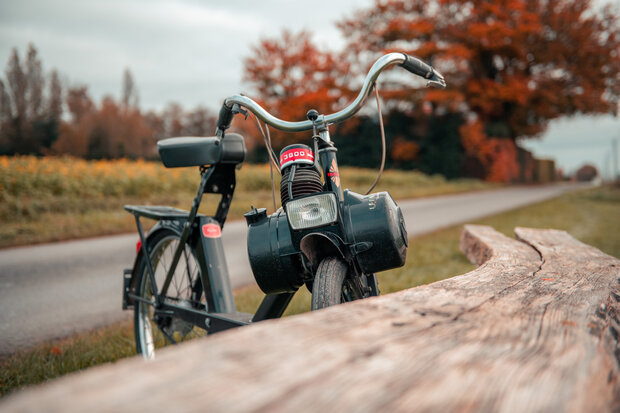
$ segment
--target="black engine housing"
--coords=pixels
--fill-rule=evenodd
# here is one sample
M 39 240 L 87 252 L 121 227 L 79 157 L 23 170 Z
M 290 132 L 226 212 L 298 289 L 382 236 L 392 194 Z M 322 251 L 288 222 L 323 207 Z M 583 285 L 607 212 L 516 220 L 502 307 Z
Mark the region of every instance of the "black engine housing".
M 301 239 L 312 234 L 320 233 L 326 235 L 325 242 L 339 243 L 337 250 L 342 252 L 345 259 L 353 260 L 362 272 L 368 274 L 402 266 L 405 262 L 408 239 L 402 212 L 386 191 L 365 196 L 345 189 L 344 198 L 339 209 L 339 224 L 305 230 L 291 231 L 286 214 L 282 209 L 268 217 L 264 209 L 250 211 L 246 216 L 249 227 L 248 232 L 248 254 L 254 276 L 260 288 L 267 294 L 273 293 L 294 292 L 303 285 L 304 279 L 311 275 L 304 264 L 304 258 L 299 246 Z
M 349 248 L 362 271 L 367 274 L 403 266 L 405 262 L 408 243 L 407 233 L 403 216 L 401 211 L 387 191 L 366 195 L 362 195 L 345 189 L 344 194 L 344 227 Z
M 301 253 L 294 245 L 286 214 L 282 209 L 267 217 L 265 208 L 251 211 L 244 215 L 249 226 L 248 230 L 247 245 L 249 259 L 254 276 L 261 290 L 267 294 L 275 293 L 294 292 L 303 285 L 302 276 L 304 272 Z

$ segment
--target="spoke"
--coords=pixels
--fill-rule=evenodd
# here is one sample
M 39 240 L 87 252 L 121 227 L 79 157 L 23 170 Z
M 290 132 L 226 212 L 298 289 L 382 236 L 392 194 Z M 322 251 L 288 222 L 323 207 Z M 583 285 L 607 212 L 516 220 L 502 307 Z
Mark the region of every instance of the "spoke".
M 187 291 L 187 298 L 193 300 L 194 298 L 194 284 L 196 279 L 194 276 L 194 270 L 189 267 L 193 267 L 193 264 L 192 266 L 188 265 L 187 280 L 188 278 Z
M 188 279 L 188 283 L 191 287 L 192 282 L 191 275 L 190 267 L 190 263 L 187 251 L 187 248 L 184 248 L 184 253 L 186 265 L 187 275 Z
M 171 244 L 170 249 L 169 247 L 170 255 L 170 260 L 173 261 L 175 252 L 178 247 L 178 241 L 175 239 Z M 170 286 L 173 287 L 178 290 L 176 282 L 177 281 L 175 276 L 177 271 L 178 266 L 177 266 L 172 273 L 172 277 L 171 281 Z M 167 293 L 167 296 L 171 297 L 175 295 L 174 292 L 170 292 L 170 289 Z M 166 264 L 166 275 L 170 270 L 170 269 L 168 264 Z
M 164 267 L 166 266 L 165 261 L 165 251 L 166 253 L 165 245 L 159 252 L 158 250 L 157 259 L 157 264 L 156 264 L 159 269 L 160 265 L 160 262 Z
M 172 277 L 172 281 L 171 285 L 173 285 L 175 290 L 175 293 L 168 293 L 169 296 L 175 296 L 178 298 L 180 294 L 179 295 L 180 290 L 179 283 L 180 274 L 178 274 L 179 269 L 177 266 L 174 271 Z
M 157 279 L 157 281 L 160 285 L 161 283 L 160 288 L 163 287 L 163 283 L 166 278 L 166 274 L 167 272 L 168 266 L 166 263 L 166 253 L 167 249 L 161 252 L 161 254 L 158 264 L 162 264 L 157 266 L 157 269 L 159 273 Z
M 195 280 L 194 282 L 199 284 L 195 286 L 197 287 L 192 286 L 192 294 L 194 290 L 196 290 L 201 291 L 199 295 L 196 297 L 196 301 L 199 303 L 203 301 L 203 297 L 204 297 L 205 307 L 206 310 L 206 296 L 204 293 L 204 286 L 202 286 L 202 281 L 199 274 L 197 264 L 195 264 L 194 268 L 194 272 L 191 279 Z

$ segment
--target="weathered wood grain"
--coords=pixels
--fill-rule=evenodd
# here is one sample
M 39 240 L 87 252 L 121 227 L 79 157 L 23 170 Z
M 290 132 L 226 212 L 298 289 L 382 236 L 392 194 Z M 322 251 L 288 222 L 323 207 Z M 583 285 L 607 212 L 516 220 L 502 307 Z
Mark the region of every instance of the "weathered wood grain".
M 214 335 L 158 353 L 158 359 L 148 364 L 136 358 L 80 373 L 16 395 L 0 404 L 1 411 L 118 411 L 125 410 L 176 411 L 506 411 L 607 411 L 620 409 L 620 351 L 618 346 L 620 261 L 575 240 L 562 231 L 515 229 L 520 241 L 509 239 L 488 227 L 465 226 L 460 244 L 467 257 L 482 266 L 467 274 L 417 288 L 281 320 L 261 322 L 256 325 Z

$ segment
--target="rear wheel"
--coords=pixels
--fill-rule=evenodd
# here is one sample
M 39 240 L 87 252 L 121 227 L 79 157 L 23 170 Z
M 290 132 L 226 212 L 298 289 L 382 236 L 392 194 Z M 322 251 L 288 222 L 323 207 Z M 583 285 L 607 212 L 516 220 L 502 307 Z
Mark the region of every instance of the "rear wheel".
M 349 270 L 347 263 L 343 259 L 336 257 L 329 257 L 322 260 L 317 269 L 314 279 L 312 294 L 311 310 L 313 311 L 346 302 L 352 301 L 374 295 L 378 295 L 378 291 L 375 274 L 362 275 L 358 283 L 354 282 L 353 277 L 347 277 Z
M 134 323 L 136 346 L 137 352 L 147 359 L 154 358 L 156 349 L 205 335 L 206 331 L 172 315 L 161 314 L 157 313 L 154 306 L 145 302 L 136 300 L 134 306 Z M 174 273 L 164 301 L 173 304 L 201 310 L 208 310 L 208 305 L 204 295 L 201 279 L 201 271 L 197 261 L 195 252 L 190 246 L 186 245 Z M 148 241 L 151 261 L 155 275 L 157 289 L 161 289 L 173 259 L 174 254 L 180 241 L 178 234 L 171 230 L 165 229 L 158 232 Z M 156 302 L 147 265 L 143 258 L 139 269 L 139 273 L 136 291 L 136 295 L 152 303 Z

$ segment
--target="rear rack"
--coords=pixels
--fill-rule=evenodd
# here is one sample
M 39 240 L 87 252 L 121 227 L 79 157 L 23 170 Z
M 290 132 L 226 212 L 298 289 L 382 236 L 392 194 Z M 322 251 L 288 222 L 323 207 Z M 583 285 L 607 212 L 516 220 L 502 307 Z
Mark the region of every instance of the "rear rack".
M 179 209 L 167 206 L 155 206 L 145 205 L 141 206 L 127 205 L 123 208 L 135 216 L 140 216 L 156 220 L 167 220 L 186 221 L 189 215 L 189 211 Z M 196 215 L 201 217 L 201 214 Z

